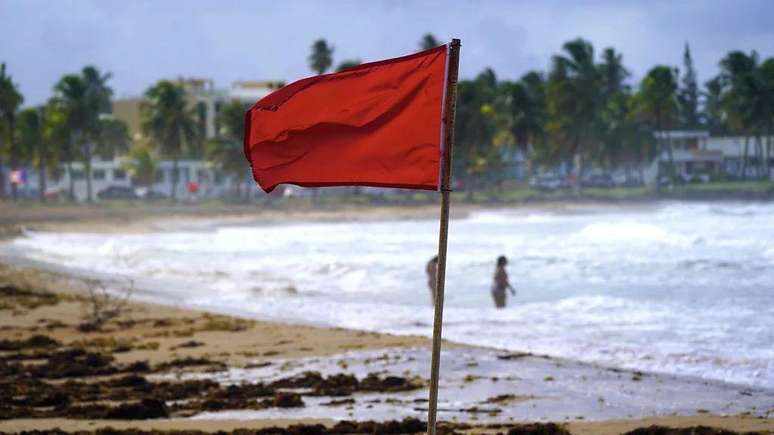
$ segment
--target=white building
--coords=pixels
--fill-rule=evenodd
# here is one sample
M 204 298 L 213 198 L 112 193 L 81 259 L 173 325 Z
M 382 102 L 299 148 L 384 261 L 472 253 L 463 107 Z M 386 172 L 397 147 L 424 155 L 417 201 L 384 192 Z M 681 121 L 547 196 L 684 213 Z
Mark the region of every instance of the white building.
M 694 179 L 699 176 L 712 178 L 722 175 L 734 177 L 741 177 L 742 163 L 745 158 L 745 138 L 740 136 L 722 137 L 711 137 L 707 131 L 698 130 L 658 131 L 654 135 L 657 140 L 671 144 L 677 175 L 686 180 Z M 769 161 L 767 166 L 756 157 L 752 140 L 749 142 L 744 178 L 757 178 L 764 175 L 761 171 L 768 167 L 770 171 L 769 175 L 774 180 L 774 156 L 768 156 Z M 665 147 L 660 157 L 661 163 L 669 161 L 669 154 Z M 767 141 L 763 140 L 764 148 Z
M 741 175 L 742 167 L 742 163 L 745 158 L 745 148 L 746 138 L 741 136 L 725 136 L 721 137 L 713 137 L 709 138 L 706 145 L 707 149 L 719 152 L 723 155 L 723 168 L 724 172 L 730 175 L 737 176 Z M 747 178 L 755 178 L 759 176 L 759 171 L 767 167 L 769 168 L 769 177 L 774 181 L 774 155 L 768 155 L 768 164 L 764 165 L 759 160 L 755 154 L 754 138 L 749 138 L 747 141 L 747 162 L 744 176 Z M 766 139 L 762 137 L 762 143 L 765 153 Z M 774 143 L 774 138 L 771 138 L 771 143 Z
M 189 107 L 194 110 L 202 133 L 206 140 L 216 136 L 220 127 L 218 121 L 218 117 L 224 105 L 232 101 L 238 101 L 246 105 L 253 104 L 265 96 L 283 86 L 285 82 L 277 81 L 236 81 L 228 88 L 215 88 L 213 81 L 209 79 L 185 78 L 179 78 L 174 82 L 183 87 L 188 98 Z M 112 109 L 114 117 L 123 121 L 128 125 L 131 136 L 136 139 L 141 138 L 141 108 L 143 99 L 140 95 L 131 97 L 121 97 L 114 100 Z
M 247 165 L 244 179 L 240 180 L 225 176 L 216 170 L 207 162 L 200 160 L 178 160 L 178 178 L 175 196 L 180 199 L 195 200 L 207 198 L 217 198 L 236 194 L 240 183 L 244 186 L 248 186 L 251 198 L 260 194 L 252 182 Z M 111 187 L 127 188 L 136 191 L 142 190 L 133 181 L 124 167 L 122 157 L 111 160 L 93 160 L 92 165 L 92 200 L 99 201 L 99 193 Z M 88 197 L 88 189 L 83 162 L 73 162 L 70 166 L 71 172 L 68 172 L 67 165 L 60 165 L 57 176 L 48 176 L 46 180 L 46 195 L 52 198 L 68 198 L 72 178 L 74 196 L 77 201 L 86 201 Z M 150 188 L 156 197 L 171 197 L 173 188 L 173 170 L 174 162 L 169 160 L 158 161 L 156 180 Z M 34 198 L 39 195 L 39 180 L 37 170 L 26 169 L 26 182 L 17 188 L 18 194 L 23 197 Z M 189 183 L 193 183 L 198 190 L 194 193 L 189 192 Z

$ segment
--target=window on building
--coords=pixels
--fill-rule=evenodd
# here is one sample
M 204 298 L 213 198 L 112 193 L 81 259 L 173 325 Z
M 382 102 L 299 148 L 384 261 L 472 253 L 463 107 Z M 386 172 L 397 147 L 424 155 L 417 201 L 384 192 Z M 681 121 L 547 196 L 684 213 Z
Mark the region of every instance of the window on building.
M 164 172 L 166 171 L 161 170 L 156 171 L 155 180 L 157 183 L 161 183 L 164 182 Z
M 84 173 L 82 170 L 76 169 L 74 171 L 73 169 L 71 175 L 73 180 L 83 180 L 84 178 Z
M 92 171 L 92 176 L 93 180 L 101 181 L 106 179 L 106 174 L 105 170 L 101 169 L 95 169 L 93 170 Z
M 113 172 L 113 179 L 116 180 L 125 180 L 126 178 L 126 174 L 125 170 L 121 169 L 115 169 Z

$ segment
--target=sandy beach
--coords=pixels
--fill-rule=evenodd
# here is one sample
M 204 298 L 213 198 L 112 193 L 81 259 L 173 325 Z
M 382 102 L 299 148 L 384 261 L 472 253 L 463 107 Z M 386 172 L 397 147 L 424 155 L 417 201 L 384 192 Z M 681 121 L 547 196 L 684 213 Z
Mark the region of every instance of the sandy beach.
M 65 274 L 27 267 L 0 265 L 0 368 L 3 372 L 0 432 L 65 430 L 91 432 L 107 426 L 119 430 L 210 432 L 244 429 L 257 433 L 422 433 L 426 405 L 429 344 L 427 338 L 265 321 L 130 300 L 120 314 L 96 328 L 88 324 L 93 303 L 88 296 L 88 284 Z M 441 389 L 443 433 L 576 434 L 768 433 L 774 429 L 774 394 L 770 390 L 603 367 L 554 358 L 446 342 Z M 87 222 L 64 223 L 43 218 L 34 226 L 37 230 L 142 231 L 173 225 L 210 225 L 215 218 L 225 223 L 255 222 L 257 216 L 226 213 L 198 218 L 190 215 L 150 219 L 96 218 Z M 320 213 L 313 218 L 343 219 L 432 215 L 436 207 Z M 261 215 L 262 222 L 288 217 L 288 212 Z M 693 428 L 701 426 L 716 428 L 697 433 Z M 298 211 L 297 218 L 310 217 Z

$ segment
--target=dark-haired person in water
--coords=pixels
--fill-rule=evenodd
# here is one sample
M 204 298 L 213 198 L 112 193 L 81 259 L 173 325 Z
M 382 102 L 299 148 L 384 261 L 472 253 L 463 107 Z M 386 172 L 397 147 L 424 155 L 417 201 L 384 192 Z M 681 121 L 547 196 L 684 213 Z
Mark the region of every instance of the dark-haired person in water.
M 493 283 L 491 291 L 496 308 L 504 308 L 506 305 L 506 289 L 510 290 L 511 294 L 515 296 L 516 292 L 509 282 L 507 273 L 504 268 L 508 264 L 506 256 L 500 256 L 497 260 Z
M 438 257 L 436 255 L 430 259 L 427 263 L 426 267 L 426 271 L 428 282 L 428 287 L 430 291 L 432 304 L 435 305 L 436 284 L 437 276 Z

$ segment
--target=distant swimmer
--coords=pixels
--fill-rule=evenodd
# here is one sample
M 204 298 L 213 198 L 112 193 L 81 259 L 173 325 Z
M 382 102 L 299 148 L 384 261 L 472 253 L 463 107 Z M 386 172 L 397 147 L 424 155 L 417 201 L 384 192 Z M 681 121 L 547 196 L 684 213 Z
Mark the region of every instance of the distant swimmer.
M 498 309 L 506 307 L 506 289 L 509 289 L 512 295 L 515 296 L 516 294 L 515 290 L 509 282 L 507 273 L 505 267 L 508 262 L 506 256 L 500 256 L 497 260 L 496 271 L 495 271 L 493 283 L 491 291 L 495 305 Z
M 436 255 L 429 260 L 426 265 L 426 271 L 428 282 L 428 287 L 430 291 L 431 299 L 434 306 L 435 304 L 436 285 L 437 275 L 438 258 Z

